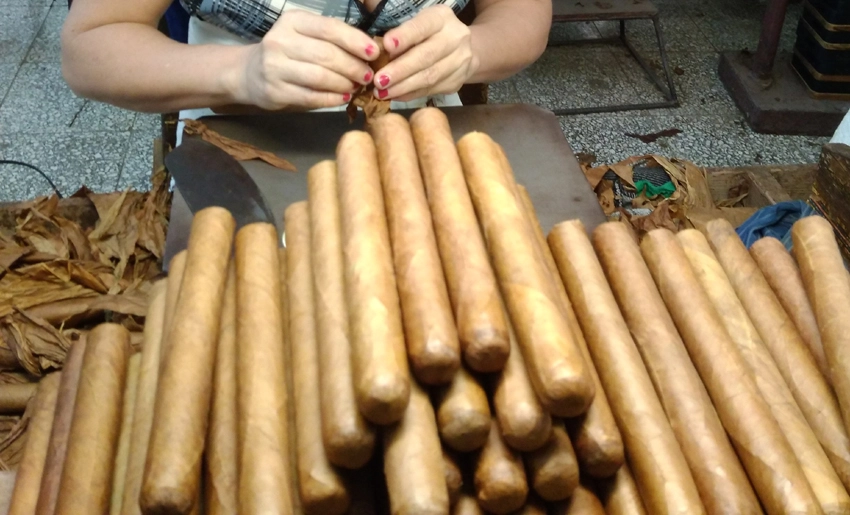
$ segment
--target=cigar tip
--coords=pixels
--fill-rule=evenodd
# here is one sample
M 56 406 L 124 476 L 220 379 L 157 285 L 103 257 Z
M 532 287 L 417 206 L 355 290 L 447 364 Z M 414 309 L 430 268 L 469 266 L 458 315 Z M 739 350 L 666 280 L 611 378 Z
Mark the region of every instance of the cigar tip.
M 398 374 L 388 374 L 380 378 L 374 380 L 363 389 L 363 393 L 358 398 L 358 403 L 363 414 L 371 422 L 382 425 L 394 423 L 401 419 L 408 404 L 410 396 L 410 380 Z

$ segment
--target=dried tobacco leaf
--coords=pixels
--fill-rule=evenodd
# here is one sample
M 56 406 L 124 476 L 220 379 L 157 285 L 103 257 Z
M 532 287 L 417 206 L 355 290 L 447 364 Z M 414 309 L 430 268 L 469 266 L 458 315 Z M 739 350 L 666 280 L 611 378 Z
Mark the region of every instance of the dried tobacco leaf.
M 215 131 L 209 128 L 202 122 L 196 120 L 184 119 L 183 121 L 185 125 L 184 132 L 190 136 L 199 136 L 204 140 L 220 148 L 239 161 L 246 161 L 256 159 L 263 161 L 279 169 L 290 171 L 297 171 L 295 166 L 290 162 L 270 152 L 262 150 L 252 145 L 226 137 Z
M 346 110 L 350 123 L 356 119 L 359 108 L 363 110 L 367 126 L 372 119 L 373 120 L 390 112 L 391 104 L 391 100 L 381 100 L 374 96 L 374 83 L 369 83 L 356 91 Z M 388 64 L 390 60 L 384 46 L 382 37 L 375 37 L 374 40 L 380 52 L 376 60 L 370 63 L 370 66 L 375 73 Z
M 26 430 L 31 419 L 34 404 L 32 398 L 27 406 L 26 410 L 22 416 L 0 416 L 0 435 L 2 435 L 2 440 L 0 440 L 0 470 L 14 470 L 21 461 L 26 441 Z
M 35 376 L 40 376 L 51 370 L 60 369 L 64 361 L 66 353 L 71 343 L 62 332 L 43 319 L 31 316 L 23 312 L 17 312 L 0 319 L 0 336 L 15 353 L 19 362 L 27 372 Z

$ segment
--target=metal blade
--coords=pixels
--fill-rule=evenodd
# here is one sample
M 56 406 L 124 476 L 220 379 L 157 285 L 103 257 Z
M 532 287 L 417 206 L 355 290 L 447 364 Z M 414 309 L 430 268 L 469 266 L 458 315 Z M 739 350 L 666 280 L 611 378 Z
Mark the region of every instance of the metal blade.
M 237 160 L 213 144 L 197 139 L 186 139 L 165 157 L 165 165 L 174 178 L 177 186 L 190 209 L 194 213 L 207 207 L 216 206 L 228 209 L 236 221 L 238 227 L 257 222 L 275 223 L 273 214 L 255 182 Z

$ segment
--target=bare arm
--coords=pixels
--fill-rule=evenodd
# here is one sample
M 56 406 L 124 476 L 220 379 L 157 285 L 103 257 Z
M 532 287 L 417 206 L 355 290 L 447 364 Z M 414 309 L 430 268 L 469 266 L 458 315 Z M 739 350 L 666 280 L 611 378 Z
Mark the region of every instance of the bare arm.
M 266 109 L 279 109 L 289 107 L 314 108 L 338 105 L 348 101 L 356 83 L 367 83 L 373 78 L 367 62 L 377 57 L 371 38 L 338 20 L 298 11 L 283 14 L 261 43 L 242 46 L 210 45 L 188 45 L 172 41 L 157 30 L 156 25 L 172 0 L 75 0 L 64 26 L 62 36 L 63 73 L 72 90 L 79 95 L 139 111 L 163 112 L 200 107 L 215 107 L 233 104 L 254 105 Z

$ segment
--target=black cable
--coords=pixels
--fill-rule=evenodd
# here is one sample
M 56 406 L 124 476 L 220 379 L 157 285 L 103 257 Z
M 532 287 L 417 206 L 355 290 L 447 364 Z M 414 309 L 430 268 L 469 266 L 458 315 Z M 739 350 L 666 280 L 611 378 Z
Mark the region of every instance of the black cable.
M 54 183 L 42 170 L 35 166 L 31 164 L 19 161 L 13 160 L 0 159 L 0 164 L 4 164 L 15 165 L 25 167 L 31 169 L 35 171 L 43 177 L 49 184 L 60 199 L 63 197 L 57 186 Z

